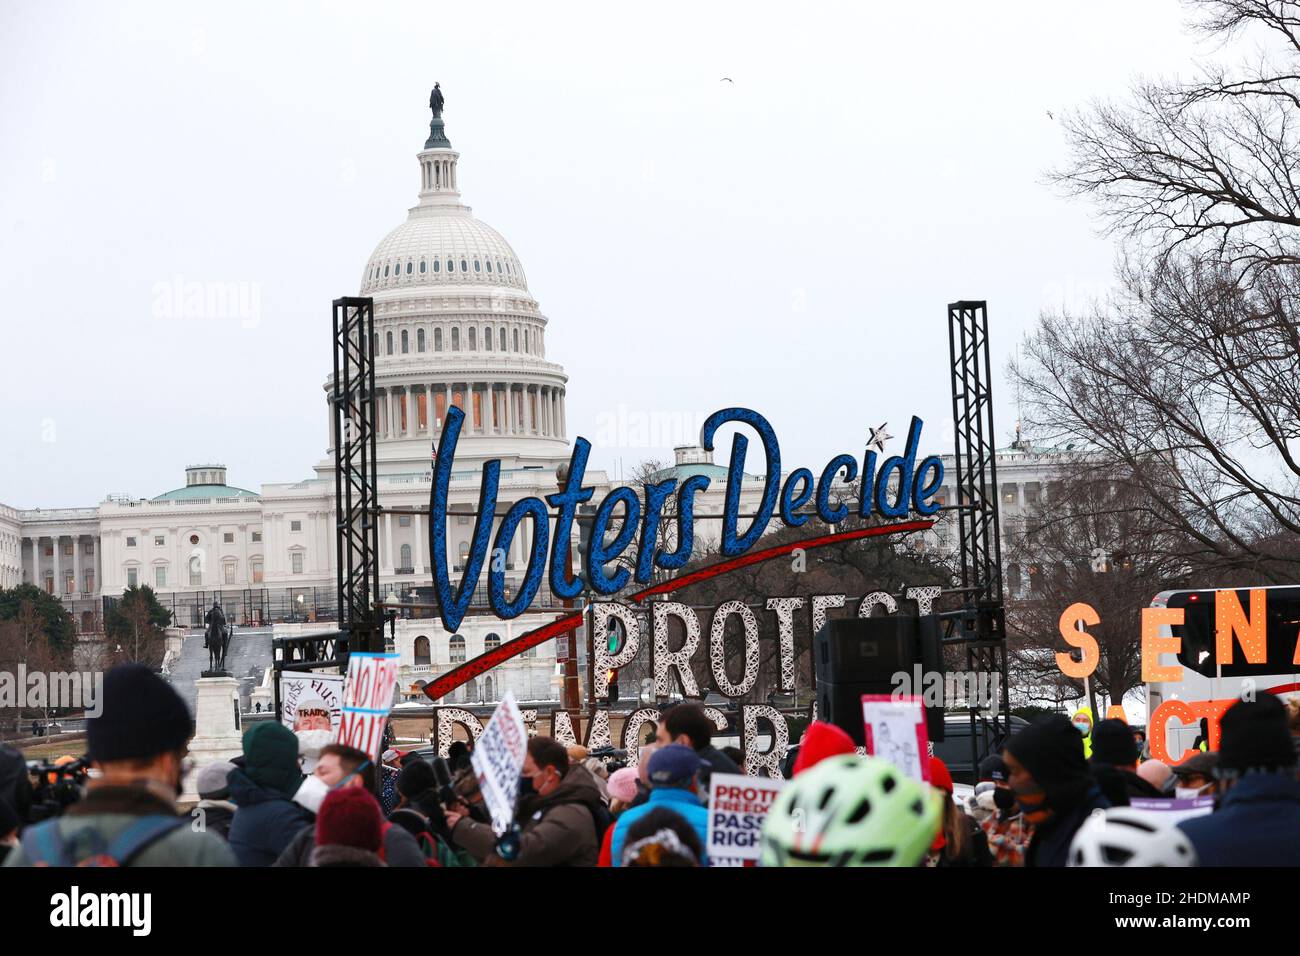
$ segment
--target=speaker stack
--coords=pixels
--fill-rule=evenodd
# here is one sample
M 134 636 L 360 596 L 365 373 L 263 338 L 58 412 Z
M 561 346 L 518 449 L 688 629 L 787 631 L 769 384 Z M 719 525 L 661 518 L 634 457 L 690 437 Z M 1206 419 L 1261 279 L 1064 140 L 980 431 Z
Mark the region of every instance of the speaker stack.
M 897 687 L 896 674 L 907 674 L 910 695 L 921 695 L 925 688 L 916 678 L 936 672 L 941 683 L 944 670 L 941 648 L 941 631 L 937 615 L 921 616 L 890 616 L 828 620 L 814 639 L 815 680 L 819 719 L 832 723 L 846 731 L 860 747 L 865 739 L 861 697 L 866 694 L 891 695 Z M 941 705 L 925 709 L 928 736 L 931 741 L 943 741 L 944 711 Z

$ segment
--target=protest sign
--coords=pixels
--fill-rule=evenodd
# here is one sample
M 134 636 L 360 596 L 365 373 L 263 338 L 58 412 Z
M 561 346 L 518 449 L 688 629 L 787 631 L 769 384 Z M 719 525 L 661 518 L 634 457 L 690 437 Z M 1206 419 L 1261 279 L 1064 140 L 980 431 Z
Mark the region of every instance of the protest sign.
M 922 700 L 920 696 L 862 695 L 862 702 L 865 731 L 865 749 L 868 754 L 888 760 L 907 776 L 928 783 L 930 779 L 929 743 Z
M 349 656 L 348 669 L 344 684 L 338 742 L 365 751 L 377 764 L 381 755 L 383 734 L 392 705 L 398 677 L 399 655 L 395 653 L 376 653 L 354 652 Z
M 1132 797 L 1129 802 L 1129 808 L 1160 815 L 1153 821 L 1174 825 L 1184 820 L 1213 812 L 1215 797 L 1211 795 L 1194 797 L 1189 799 L 1149 798 Z
M 482 734 L 476 742 L 471 757 L 471 762 L 492 821 L 493 831 L 500 835 L 506 831 L 513 820 L 523 764 L 526 756 L 527 734 L 523 719 L 512 692 L 507 691 Z
M 344 676 L 307 673 L 285 673 L 280 676 L 280 722 L 295 732 L 304 731 L 326 730 L 336 734 L 341 721 Z
M 785 783 L 783 779 L 716 773 L 711 776 L 708 804 L 707 849 L 711 865 L 737 865 L 731 861 L 756 860 L 760 857 L 760 835 L 766 817 Z

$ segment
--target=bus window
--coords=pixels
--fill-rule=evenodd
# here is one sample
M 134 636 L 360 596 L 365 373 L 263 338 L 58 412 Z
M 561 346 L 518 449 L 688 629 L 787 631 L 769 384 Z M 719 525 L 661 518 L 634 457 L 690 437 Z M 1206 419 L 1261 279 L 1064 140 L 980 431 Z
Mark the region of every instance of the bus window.
M 1221 677 L 1255 677 L 1291 672 L 1296 668 L 1293 662 L 1300 633 L 1300 588 L 1267 588 L 1266 661 L 1260 664 L 1248 664 L 1238 638 L 1233 639 L 1233 663 L 1223 665 Z M 1214 678 L 1217 674 L 1215 602 L 1216 591 L 1187 591 L 1170 595 L 1168 607 L 1181 607 L 1185 609 L 1184 625 L 1172 627 L 1172 633 L 1183 641 L 1177 660 L 1184 666 L 1206 677 Z M 1242 606 L 1249 615 L 1250 591 L 1245 589 L 1235 591 Z

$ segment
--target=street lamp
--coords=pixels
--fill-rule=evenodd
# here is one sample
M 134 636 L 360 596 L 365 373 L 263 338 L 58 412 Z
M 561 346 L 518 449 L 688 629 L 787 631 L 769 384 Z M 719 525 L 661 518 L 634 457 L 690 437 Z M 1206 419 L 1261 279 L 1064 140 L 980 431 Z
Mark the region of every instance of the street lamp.
M 398 608 L 401 602 L 395 591 L 390 591 L 385 600 L 386 613 L 390 626 L 390 638 L 395 642 L 395 626 L 398 615 Z

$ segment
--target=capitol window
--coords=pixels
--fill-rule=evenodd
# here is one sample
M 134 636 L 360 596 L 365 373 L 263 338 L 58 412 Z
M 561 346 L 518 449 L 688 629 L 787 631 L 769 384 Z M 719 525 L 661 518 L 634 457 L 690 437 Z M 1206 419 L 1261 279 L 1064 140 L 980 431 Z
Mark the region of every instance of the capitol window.
M 403 329 L 401 332 L 401 354 L 407 354 L 409 350 L 409 339 L 407 330 Z
M 136 588 L 138 585 L 138 568 L 132 567 L 127 569 L 127 583 L 129 588 Z
M 383 272 L 384 277 L 388 277 L 390 271 L 390 267 L 386 264 L 384 268 L 384 274 Z
M 484 344 L 487 351 L 493 350 L 493 330 L 488 326 L 484 331 Z
M 513 350 L 517 352 L 519 351 L 519 333 L 517 328 L 513 332 Z
M 425 332 L 423 328 L 417 329 L 416 343 L 418 352 L 425 352 Z
M 492 271 L 492 263 L 490 259 L 485 262 L 486 272 L 491 273 Z
M 296 551 L 291 554 L 291 573 L 296 574 L 303 574 L 303 553 L 300 551 Z
M 450 663 L 455 664 L 464 663 L 466 659 L 466 648 L 464 638 L 459 635 L 453 635 L 449 641 L 449 645 Z
M 480 262 L 477 258 L 474 262 L 474 270 L 476 273 L 481 272 L 481 266 Z
M 393 354 L 393 335 L 391 331 L 386 332 L 386 353 L 389 355 Z
M 166 566 L 157 566 L 155 569 L 155 587 L 159 589 L 166 587 Z
M 454 264 L 453 259 L 449 258 L 446 263 L 446 270 L 450 275 L 454 270 Z
M 453 327 L 451 330 L 451 350 L 460 351 L 460 345 L 459 328 Z
M 439 328 L 434 328 L 434 351 L 443 351 L 443 343 L 442 330 Z
M 473 326 L 468 329 L 468 348 L 471 352 L 477 350 L 477 335 L 476 330 Z
M 419 266 L 419 270 L 421 274 L 426 273 L 427 269 L 427 263 L 422 259 Z
M 432 265 L 433 272 L 438 273 L 440 270 L 440 260 L 434 259 Z
M 486 635 L 484 645 L 485 652 L 496 650 L 500 645 L 500 638 L 498 634 L 494 633 L 490 633 Z
M 466 259 L 461 259 L 461 270 L 464 274 L 468 272 L 468 263 Z
M 409 260 L 406 266 L 406 272 L 409 276 L 413 271 L 413 265 Z
M 427 666 L 431 664 L 430 653 L 430 643 L 427 636 L 421 635 L 416 638 L 414 645 L 414 662 L 415 666 Z

